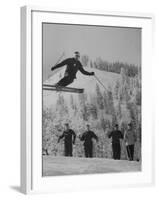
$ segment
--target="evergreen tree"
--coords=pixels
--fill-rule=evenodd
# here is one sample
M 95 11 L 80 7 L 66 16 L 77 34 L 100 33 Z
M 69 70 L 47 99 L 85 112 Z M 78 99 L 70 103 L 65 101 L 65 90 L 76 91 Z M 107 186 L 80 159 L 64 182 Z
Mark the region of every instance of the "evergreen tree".
M 129 109 L 131 120 L 131 122 L 133 126 L 133 128 L 135 131 L 136 132 L 137 132 L 138 122 L 138 109 L 136 104 L 134 103 L 129 103 L 128 101 L 127 106 L 128 111 Z
M 127 77 L 127 73 L 125 69 L 126 68 L 121 68 L 121 88 L 120 93 L 121 91 L 120 98 L 121 96 L 120 100 L 123 101 L 129 101 L 130 97 L 129 95 L 130 83 L 128 75 Z
M 90 68 L 91 68 L 95 67 L 93 65 L 93 63 L 94 62 L 90 61 Z
M 114 91 L 114 95 L 115 99 L 118 99 L 116 100 L 120 99 L 120 86 L 121 88 L 120 81 L 118 79 L 115 84 Z
M 61 124 L 67 121 L 67 120 L 69 116 L 68 115 L 68 108 L 66 103 L 62 94 L 59 94 L 58 97 L 56 105 L 56 119 L 57 123 Z
M 92 103 L 89 103 L 87 106 L 87 111 L 89 115 L 92 119 L 97 119 L 98 115 L 98 111 L 96 105 Z
M 114 105 L 114 101 L 112 93 L 112 91 L 109 87 L 109 91 L 107 92 L 108 100 L 109 110 L 109 114 L 112 115 L 112 126 L 113 126 L 117 123 L 117 119 Z
M 107 93 L 104 91 L 103 95 L 104 109 L 106 114 L 109 114 L 109 108 L 110 110 L 109 106 L 109 102 Z
M 87 104 L 87 95 L 83 93 L 81 94 L 79 94 L 79 100 L 80 114 L 82 118 L 84 121 L 88 121 L 88 112 L 86 104 Z
M 54 113 L 56 112 L 53 112 L 49 109 L 47 109 L 43 108 L 43 115 L 42 132 L 42 145 L 43 153 L 44 151 L 46 155 L 52 154 L 56 155 L 57 151 L 55 143 L 57 142 L 57 140 L 58 136 L 56 131 L 55 130 L 54 123 L 55 115 Z
M 97 102 L 99 109 L 103 110 L 104 109 L 104 105 L 102 93 L 101 94 L 100 88 L 98 84 L 96 84 L 96 90 L 97 98 Z
M 88 66 L 89 59 L 88 55 L 83 55 L 81 58 L 82 65 L 84 66 Z
M 118 100 L 116 110 L 116 114 L 118 122 L 122 120 L 122 115 L 121 102 L 122 101 Z
M 75 104 L 74 99 L 72 93 L 70 96 L 70 105 L 72 110 L 76 109 L 75 108 Z

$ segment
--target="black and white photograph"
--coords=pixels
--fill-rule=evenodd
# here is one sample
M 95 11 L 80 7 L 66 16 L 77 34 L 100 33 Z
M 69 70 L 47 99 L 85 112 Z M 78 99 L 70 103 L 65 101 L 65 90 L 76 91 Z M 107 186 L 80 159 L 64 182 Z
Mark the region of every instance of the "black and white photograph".
M 141 172 L 142 170 L 142 115 L 142 84 L 141 41 L 142 29 L 134 27 L 105 26 L 74 24 L 47 23 L 43 22 L 42 27 L 42 126 L 42 176 L 53 176 L 76 175 L 89 174 L 112 173 Z

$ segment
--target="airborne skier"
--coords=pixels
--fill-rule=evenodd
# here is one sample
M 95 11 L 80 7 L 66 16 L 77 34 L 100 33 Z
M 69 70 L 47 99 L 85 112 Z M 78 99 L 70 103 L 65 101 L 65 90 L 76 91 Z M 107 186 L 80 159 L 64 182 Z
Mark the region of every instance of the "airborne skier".
M 79 62 L 80 54 L 77 50 L 74 54 L 75 54 L 73 58 L 68 58 L 60 63 L 52 67 L 51 70 L 54 70 L 61 67 L 65 65 L 67 66 L 65 72 L 64 76 L 58 83 L 57 82 L 55 86 L 60 87 L 64 87 L 72 83 L 76 77 L 76 72 L 77 74 L 78 70 L 85 75 L 93 75 L 96 73 L 92 72 L 85 71 L 80 61 Z

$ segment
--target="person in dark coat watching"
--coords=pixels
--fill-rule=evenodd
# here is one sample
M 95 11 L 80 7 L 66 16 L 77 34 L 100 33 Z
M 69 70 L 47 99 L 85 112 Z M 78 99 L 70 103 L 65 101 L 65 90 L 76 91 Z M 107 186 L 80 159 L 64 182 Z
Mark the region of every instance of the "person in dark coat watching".
M 75 144 L 76 135 L 74 131 L 73 130 L 69 128 L 69 124 L 67 122 L 65 125 L 65 129 L 62 135 L 59 137 L 58 142 L 58 144 L 63 137 L 64 139 L 64 152 L 65 156 L 69 156 L 72 157 L 72 148 L 73 144 Z
M 83 133 L 81 137 L 80 135 L 80 140 L 83 141 L 84 141 L 84 145 L 85 157 L 89 158 L 88 157 L 92 158 L 93 156 L 93 150 L 92 152 L 93 148 L 93 143 L 92 139 L 96 139 L 94 140 L 98 141 L 98 138 L 93 131 L 90 130 L 90 126 L 88 123 L 86 126 L 87 131 L 86 129 L 86 132 Z
M 51 70 L 54 70 L 66 65 L 67 66 L 65 72 L 64 76 L 59 82 L 54 85 L 57 87 L 64 87 L 72 83 L 76 77 L 76 74 L 79 70 L 82 74 L 86 75 L 90 75 L 88 76 L 94 75 L 94 72 L 91 72 L 85 71 L 80 61 L 79 62 L 80 54 L 77 50 L 74 57 L 65 59 L 65 60 L 58 64 L 52 67 Z
M 118 128 L 118 124 L 116 124 L 114 128 L 114 130 L 109 133 L 108 134 L 108 138 L 112 138 L 112 143 L 113 159 L 115 159 L 120 160 L 121 152 L 120 139 L 123 139 L 123 135 L 122 133 Z

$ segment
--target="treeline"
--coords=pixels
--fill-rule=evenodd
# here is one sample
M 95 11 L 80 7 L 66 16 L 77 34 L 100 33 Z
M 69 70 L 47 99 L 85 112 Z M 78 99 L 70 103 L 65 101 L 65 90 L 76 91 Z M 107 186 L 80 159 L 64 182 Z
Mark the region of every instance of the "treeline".
M 91 66 L 89 67 L 94 68 L 104 71 L 111 72 L 120 74 L 122 69 L 124 69 L 126 73 L 126 75 L 130 77 L 134 77 L 139 73 L 140 73 L 139 71 L 141 70 L 141 66 L 139 66 L 132 64 L 125 63 L 117 61 L 118 62 L 110 62 L 103 60 L 100 58 L 98 58 L 94 61 L 90 60 L 88 56 L 87 55 L 83 55 L 81 59 L 82 64 L 85 66 Z
M 85 93 L 81 94 L 76 99 L 74 95 L 70 95 L 70 100 L 67 102 L 61 92 L 58 95 L 58 99 L 54 108 L 43 108 L 43 151 L 46 154 L 59 155 L 63 155 L 63 143 L 57 144 L 58 137 L 63 133 L 63 127 L 64 123 L 69 122 L 70 126 L 76 133 L 77 137 L 76 144 L 74 148 L 74 155 L 79 157 L 84 156 L 84 152 L 82 143 L 79 139 L 78 136 L 85 131 L 85 127 L 88 122 L 92 130 L 96 133 L 99 138 L 98 144 L 94 143 L 94 157 L 100 157 L 111 158 L 111 140 L 107 136 L 108 132 L 111 130 L 115 123 L 118 123 L 121 130 L 124 133 L 128 123 L 131 122 L 135 131 L 137 138 L 137 142 L 135 148 L 135 158 L 138 159 L 140 158 L 141 150 L 141 82 L 139 74 L 132 78 L 130 78 L 126 73 L 126 71 L 123 67 L 120 73 L 121 73 L 121 78 L 116 84 L 114 88 L 108 87 L 108 91 L 103 91 L 97 83 L 95 90 L 95 93 L 90 95 Z M 124 142 L 122 142 L 122 159 L 126 159 L 126 155 L 125 146 Z
M 120 74 L 122 68 L 123 69 L 126 71 L 127 76 L 131 77 L 135 77 L 138 73 L 139 67 L 135 65 L 131 64 L 124 63 L 120 62 L 115 62 L 111 63 L 106 61 L 100 60 L 102 59 L 97 59 L 97 60 L 93 62 L 91 60 L 90 65 L 90 67 L 109 72 L 117 73 Z

